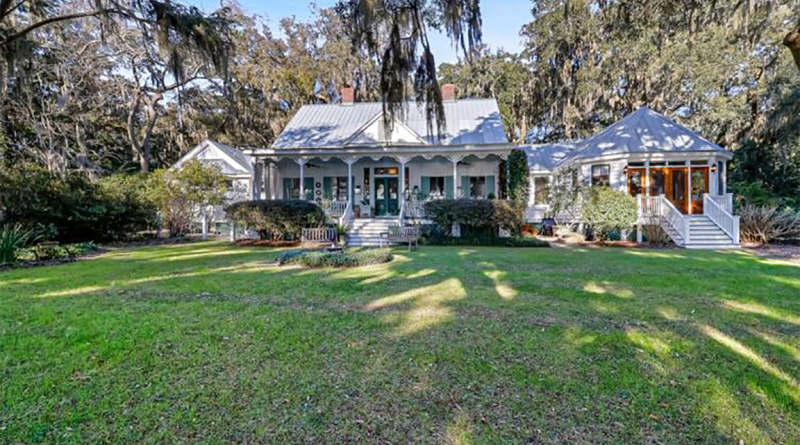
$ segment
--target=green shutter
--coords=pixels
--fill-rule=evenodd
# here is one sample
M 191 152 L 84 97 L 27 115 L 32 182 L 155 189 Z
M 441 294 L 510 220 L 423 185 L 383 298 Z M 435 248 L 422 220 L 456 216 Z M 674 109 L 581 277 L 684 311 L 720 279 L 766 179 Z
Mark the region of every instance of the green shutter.
M 332 187 L 332 178 L 330 177 L 324 177 L 323 180 L 323 198 L 326 200 L 332 200 L 333 198 Z
M 462 191 L 462 196 L 466 198 L 470 198 L 471 197 L 470 192 L 470 177 L 468 176 L 462 176 L 461 179 L 462 185 L 461 183 Z
M 312 177 L 307 177 L 305 178 L 304 179 L 304 185 L 305 199 L 309 201 L 313 201 L 314 197 L 314 178 Z
M 421 177 L 421 194 L 420 198 L 424 200 L 424 199 L 428 199 L 427 198 L 430 193 L 430 178 L 428 177 L 423 177 L 425 176 Z
M 454 180 L 452 176 L 447 176 L 449 177 L 445 177 L 445 190 L 446 198 L 451 199 L 455 198 L 454 197 Z
M 287 200 L 292 198 L 292 178 L 283 178 L 283 199 Z
M 486 191 L 487 195 L 486 198 L 489 198 L 490 195 L 494 195 L 495 200 L 497 198 L 495 188 L 495 176 L 486 176 L 485 180 L 486 182 Z

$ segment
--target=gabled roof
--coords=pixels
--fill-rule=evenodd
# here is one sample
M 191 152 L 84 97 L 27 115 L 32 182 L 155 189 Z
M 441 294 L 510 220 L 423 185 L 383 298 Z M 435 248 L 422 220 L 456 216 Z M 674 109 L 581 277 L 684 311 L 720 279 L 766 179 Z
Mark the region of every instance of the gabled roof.
M 294 116 L 273 145 L 273 149 L 301 149 L 352 147 L 357 133 L 368 127 L 370 123 L 382 121 L 383 105 L 379 103 L 356 103 L 352 104 L 305 105 Z M 465 145 L 508 144 L 497 103 L 494 99 L 470 99 L 444 103 L 446 122 L 446 128 L 441 140 L 429 134 L 424 106 L 412 102 L 408 105 L 404 119 L 400 122 L 401 128 L 420 138 L 423 145 Z M 394 143 L 391 139 L 384 138 L 378 137 L 359 139 L 357 146 L 372 147 Z M 403 145 L 417 145 L 413 143 Z
M 192 159 L 197 159 L 205 164 L 219 166 L 223 174 L 231 176 L 253 175 L 252 158 L 236 148 L 207 139 L 202 142 L 181 158 L 172 168 L 178 168 L 186 162 Z
M 633 153 L 666 153 L 724 151 L 724 149 L 700 136 L 700 135 L 654 111 L 645 106 L 608 127 L 602 131 L 576 144 L 576 151 L 575 156 L 581 158 L 593 158 L 606 155 Z
M 532 173 L 549 173 L 554 171 L 562 162 L 571 157 L 574 153 L 574 146 L 566 144 L 545 144 L 543 145 L 535 145 L 523 147 L 528 159 L 528 166 Z

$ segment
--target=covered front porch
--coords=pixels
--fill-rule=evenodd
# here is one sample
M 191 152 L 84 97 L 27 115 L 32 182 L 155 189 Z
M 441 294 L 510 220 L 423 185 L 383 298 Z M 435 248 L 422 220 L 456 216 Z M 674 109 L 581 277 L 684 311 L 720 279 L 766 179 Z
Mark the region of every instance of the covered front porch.
M 302 199 L 316 202 L 323 208 L 329 220 L 347 226 L 354 218 L 382 218 L 395 219 L 402 225 L 404 219 L 422 217 L 422 204 L 428 200 L 446 198 L 492 199 L 498 197 L 500 188 L 501 164 L 513 148 L 506 144 L 492 147 L 427 148 L 429 147 L 380 149 L 370 152 L 351 150 L 316 150 L 311 153 L 294 153 L 289 150 L 253 150 L 251 154 L 256 160 L 254 166 L 253 199 Z

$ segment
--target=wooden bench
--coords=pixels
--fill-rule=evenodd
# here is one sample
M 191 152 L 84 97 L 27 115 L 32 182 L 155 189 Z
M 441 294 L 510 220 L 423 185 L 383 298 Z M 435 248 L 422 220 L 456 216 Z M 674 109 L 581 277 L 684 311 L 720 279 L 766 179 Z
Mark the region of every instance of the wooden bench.
M 383 247 L 385 242 L 387 246 L 392 243 L 407 243 L 410 251 L 412 250 L 412 246 L 418 249 L 418 244 L 421 234 L 418 226 L 402 227 L 396 226 L 390 228 L 389 232 L 381 233 L 381 237 L 380 246 Z
M 306 228 L 302 229 L 301 240 L 304 243 L 334 243 L 337 238 L 337 232 L 335 228 Z

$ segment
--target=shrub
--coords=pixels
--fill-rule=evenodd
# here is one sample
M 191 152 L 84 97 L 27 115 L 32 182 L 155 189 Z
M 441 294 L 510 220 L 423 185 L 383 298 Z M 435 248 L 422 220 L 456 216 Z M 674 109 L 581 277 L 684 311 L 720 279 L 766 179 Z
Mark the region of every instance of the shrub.
M 664 231 L 662 227 L 658 225 L 643 225 L 642 228 L 643 235 L 645 239 L 648 244 L 657 245 L 669 245 L 672 241 L 668 234 Z
M 25 231 L 20 224 L 12 226 L 6 224 L 2 229 L 2 233 L 0 233 L 0 266 L 14 264 L 17 260 L 20 249 L 24 248 L 28 243 L 34 240 L 32 231 Z
M 740 217 L 740 235 L 741 241 L 752 243 L 767 243 L 777 241 L 800 240 L 800 214 L 789 210 L 780 210 L 776 206 L 766 205 L 745 204 L 740 206 L 737 212 Z
M 508 198 L 517 204 L 524 207 L 528 202 L 530 191 L 530 181 L 529 176 L 530 170 L 526 153 L 520 149 L 514 149 L 510 154 L 506 163 L 508 171 L 508 177 L 507 181 L 508 189 Z
M 379 249 L 364 249 L 353 252 L 331 252 L 300 250 L 292 250 L 284 252 L 277 258 L 280 265 L 293 264 L 297 264 L 312 268 L 332 267 L 339 268 L 365 266 L 386 263 L 393 259 L 390 249 L 384 248 Z
M 230 219 L 244 225 L 248 228 L 256 231 L 261 239 L 268 239 L 270 236 L 274 238 L 283 239 L 288 236 L 299 240 L 303 228 L 320 227 L 324 222 L 324 211 L 313 202 L 301 200 L 256 200 L 239 202 L 227 207 L 225 211 Z
M 36 229 L 36 233 L 46 239 L 56 239 L 62 242 L 71 242 L 89 240 L 114 240 L 123 238 L 137 231 L 145 229 L 155 212 L 151 202 L 146 199 L 146 181 L 143 176 L 115 175 L 95 183 L 83 174 L 75 172 L 62 177 L 53 175 L 42 167 L 31 164 L 19 164 L 13 168 L 0 169 L 0 209 L 7 221 Z
M 225 203 L 225 194 L 227 190 L 226 179 L 217 166 L 208 166 L 195 159 L 184 164 L 177 169 L 159 170 L 154 173 L 148 191 L 162 214 L 162 222 L 167 228 L 171 236 L 178 236 L 188 233 L 191 223 L 195 220 L 210 206 L 219 206 Z
M 592 226 L 595 236 L 601 241 L 607 240 L 613 231 L 630 228 L 636 223 L 638 210 L 635 198 L 624 193 L 607 187 L 591 187 L 588 193 L 587 201 L 582 210 L 583 220 Z
M 524 222 L 524 206 L 505 200 L 446 199 L 429 201 L 424 204 L 426 214 L 445 234 L 449 234 L 453 224 L 460 224 L 463 233 L 496 233 L 496 228 L 502 228 L 516 235 L 520 235 Z

